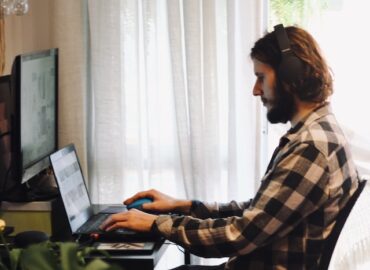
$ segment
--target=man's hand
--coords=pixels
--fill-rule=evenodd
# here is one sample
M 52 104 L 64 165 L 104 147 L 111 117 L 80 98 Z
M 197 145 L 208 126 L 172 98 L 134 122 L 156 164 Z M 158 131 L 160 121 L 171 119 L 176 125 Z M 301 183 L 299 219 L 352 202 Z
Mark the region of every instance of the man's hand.
M 136 209 L 131 209 L 130 211 L 113 214 L 106 220 L 103 223 L 99 228 L 103 230 L 109 231 L 117 229 L 122 228 L 128 229 L 141 232 L 149 232 L 157 216 L 140 211 Z
M 150 198 L 154 201 L 151 203 L 146 203 L 142 205 L 143 210 L 157 212 L 166 212 L 166 213 L 175 211 L 180 212 L 185 214 L 189 214 L 191 206 L 191 201 L 187 200 L 182 200 L 176 199 L 160 192 L 156 190 L 152 189 L 147 191 L 140 192 L 131 197 L 123 202 L 127 205 L 139 199 L 144 198 Z

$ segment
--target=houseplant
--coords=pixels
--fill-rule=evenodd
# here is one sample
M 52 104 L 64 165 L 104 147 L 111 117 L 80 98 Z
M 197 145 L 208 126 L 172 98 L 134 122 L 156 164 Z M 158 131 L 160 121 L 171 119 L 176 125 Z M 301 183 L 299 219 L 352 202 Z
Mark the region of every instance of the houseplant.
M 5 226 L 5 222 L 0 219 L 0 239 L 4 247 L 1 258 L 0 265 L 0 270 L 79 270 L 115 270 L 122 269 L 117 266 L 110 265 L 99 259 L 95 259 L 87 263 L 84 258 L 94 249 L 90 247 L 86 247 L 80 248 L 77 243 L 69 242 L 46 242 L 32 245 L 24 249 L 14 248 L 10 249 L 5 240 L 3 233 Z

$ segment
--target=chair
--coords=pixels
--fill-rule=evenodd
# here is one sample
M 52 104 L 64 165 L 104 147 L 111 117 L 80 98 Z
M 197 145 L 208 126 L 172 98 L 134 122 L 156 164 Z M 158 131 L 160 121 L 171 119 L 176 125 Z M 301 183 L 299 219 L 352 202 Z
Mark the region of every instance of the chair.
M 333 254 L 329 267 L 330 270 L 345 270 L 349 269 L 354 270 L 358 269 L 366 270 L 370 269 L 370 181 L 367 181 L 363 191 L 358 199 L 349 216 L 341 232 L 335 248 Z
M 360 214 L 356 212 L 360 212 L 364 212 L 365 209 L 361 209 L 357 202 L 366 186 L 366 193 L 369 193 L 370 191 L 369 181 L 364 180 L 359 182 L 359 188 L 355 192 L 346 205 L 340 212 L 337 217 L 337 221 L 332 231 L 325 242 L 322 255 L 320 260 L 318 270 L 326 270 L 329 268 L 329 264 L 332 265 L 333 259 L 333 253 L 337 248 L 339 246 L 338 239 L 346 237 L 341 235 L 348 233 L 343 231 L 343 227 L 347 228 L 348 218 L 353 219 L 358 219 L 357 215 Z M 356 210 L 355 212 L 353 208 L 356 202 Z M 352 268 L 342 268 L 345 269 L 354 269 Z M 350 228 L 351 232 L 354 229 Z M 368 229 L 370 232 L 370 225 Z M 339 242 L 342 243 L 343 239 Z M 360 197 L 366 197 L 364 195 Z M 370 200 L 367 201 L 370 202 Z

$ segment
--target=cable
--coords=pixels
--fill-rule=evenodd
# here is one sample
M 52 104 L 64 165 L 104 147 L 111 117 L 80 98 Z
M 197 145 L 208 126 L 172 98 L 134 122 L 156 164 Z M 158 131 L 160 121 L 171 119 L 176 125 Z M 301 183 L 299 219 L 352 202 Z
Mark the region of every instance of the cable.
M 185 249 L 179 245 L 171 242 L 166 242 L 163 244 L 170 245 L 175 245 L 180 252 L 185 253 Z
M 91 236 L 84 238 L 86 237 L 82 237 L 84 235 L 80 234 L 79 234 L 77 238 L 75 240 L 75 244 L 76 242 L 79 246 L 79 248 L 85 247 L 87 246 L 91 246 L 96 240 L 96 238 Z M 82 238 L 83 238 L 85 239 L 83 240 Z
M 12 158 L 9 165 L 9 167 L 6 171 L 4 178 L 4 182 L 2 184 L 0 193 L 5 193 L 6 191 L 9 174 L 11 172 L 12 166 Z M 3 194 L 0 194 L 1 196 L 1 202 L 3 199 Z
M 80 233 L 75 240 L 76 243 L 79 243 L 80 240 L 82 235 Z
M 9 131 L 5 132 L 1 134 L 0 135 L 0 139 L 5 136 L 9 135 L 12 133 Z
M 3 196 L 5 196 L 6 190 L 5 190 L 7 185 L 9 174 L 11 171 L 13 164 L 13 157 L 11 154 L 10 158 L 9 169 L 8 167 L 4 175 L 3 182 L 0 188 L 0 197 L 1 202 L 3 200 Z M 0 134 L 0 139 L 4 138 L 3 137 L 11 135 L 11 131 L 7 131 L 5 132 Z

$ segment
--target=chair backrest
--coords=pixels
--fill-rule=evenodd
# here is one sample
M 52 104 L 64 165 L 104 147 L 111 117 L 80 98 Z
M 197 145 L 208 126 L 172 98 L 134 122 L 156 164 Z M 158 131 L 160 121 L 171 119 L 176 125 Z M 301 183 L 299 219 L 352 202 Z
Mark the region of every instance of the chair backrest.
M 353 208 L 340 234 L 335 248 L 333 252 L 329 267 L 330 270 L 345 270 L 349 269 L 354 270 L 359 270 L 370 269 L 370 181 L 367 182 L 361 194 Z
M 336 223 L 334 226 L 332 231 L 325 242 L 324 245 L 318 269 L 321 270 L 328 270 L 331 259 L 339 237 L 345 224 L 347 219 L 350 215 L 351 211 L 363 190 L 366 185 L 367 181 L 363 180 L 359 182 L 359 186 L 344 208 L 339 212 Z

